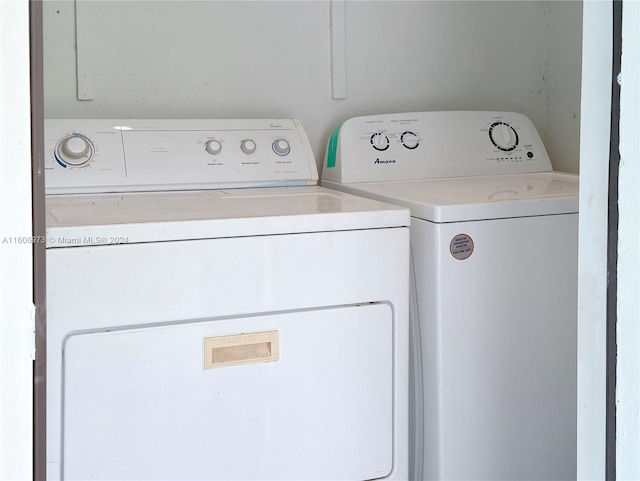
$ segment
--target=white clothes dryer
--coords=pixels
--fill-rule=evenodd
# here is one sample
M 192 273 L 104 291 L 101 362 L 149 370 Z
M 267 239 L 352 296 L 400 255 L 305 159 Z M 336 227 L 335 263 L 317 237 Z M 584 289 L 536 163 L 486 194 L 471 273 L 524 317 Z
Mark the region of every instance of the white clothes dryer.
M 576 435 L 578 180 L 576 175 L 554 172 L 540 137 L 531 122 L 522 114 L 499 112 L 426 112 L 379 115 L 350 119 L 335 130 L 330 138 L 322 176 L 323 186 L 411 208 L 411 240 L 415 304 L 412 308 L 412 356 L 411 473 L 415 479 L 462 480 L 548 480 L 575 479 Z
M 408 479 L 408 330 L 409 210 L 317 187 L 317 170 L 304 130 L 297 120 L 125 120 L 46 120 L 47 252 L 47 451 L 49 480 L 279 480 Z

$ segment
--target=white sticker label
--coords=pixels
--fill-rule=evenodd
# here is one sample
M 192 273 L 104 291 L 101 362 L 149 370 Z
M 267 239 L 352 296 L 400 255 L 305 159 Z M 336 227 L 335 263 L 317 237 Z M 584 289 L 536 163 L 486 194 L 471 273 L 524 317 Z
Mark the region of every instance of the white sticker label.
M 472 238 L 465 234 L 458 234 L 451 240 L 450 245 L 450 249 L 451 255 L 455 258 L 459 260 L 464 260 L 470 257 L 473 252 L 474 248 L 474 244 Z

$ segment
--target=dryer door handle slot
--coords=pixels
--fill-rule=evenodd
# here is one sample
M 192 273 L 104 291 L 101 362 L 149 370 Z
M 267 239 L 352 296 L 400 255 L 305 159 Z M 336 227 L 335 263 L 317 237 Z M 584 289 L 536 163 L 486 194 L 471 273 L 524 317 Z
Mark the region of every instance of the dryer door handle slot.
M 279 338 L 278 331 L 272 331 L 260 332 L 205 338 L 204 347 L 204 368 L 207 369 L 253 363 L 278 361 L 279 357 Z

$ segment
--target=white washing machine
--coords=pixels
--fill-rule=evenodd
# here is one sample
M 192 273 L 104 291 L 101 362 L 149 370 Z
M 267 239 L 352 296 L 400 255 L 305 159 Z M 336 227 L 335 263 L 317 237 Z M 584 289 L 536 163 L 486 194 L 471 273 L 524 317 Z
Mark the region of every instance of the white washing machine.
M 554 172 L 542 142 L 530 120 L 521 114 L 497 112 L 424 112 L 361 117 L 348 120 L 331 135 L 323 172 L 324 186 L 411 208 L 411 234 L 415 303 L 412 307 L 413 382 L 411 470 L 415 479 L 478 480 L 547 480 L 576 479 L 576 389 L 578 176 Z
M 296 120 L 126 120 L 46 120 L 47 250 L 47 455 L 49 480 L 324 480 L 407 479 L 409 210 L 318 187 L 315 162 L 302 126 Z

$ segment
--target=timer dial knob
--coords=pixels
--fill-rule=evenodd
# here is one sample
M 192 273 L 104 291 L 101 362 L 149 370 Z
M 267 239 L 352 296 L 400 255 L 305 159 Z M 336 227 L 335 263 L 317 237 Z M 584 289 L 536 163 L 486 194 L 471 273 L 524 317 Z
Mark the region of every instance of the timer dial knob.
M 275 153 L 281 156 L 284 156 L 290 153 L 290 145 L 288 141 L 284 139 L 279 139 L 275 141 L 274 141 L 272 145 L 272 147 Z
M 418 148 L 420 140 L 418 136 L 413 132 L 409 131 L 405 131 L 401 136 L 401 142 L 405 148 L 412 150 Z
M 389 138 L 383 132 L 379 132 L 374 134 L 370 137 L 370 141 L 373 148 L 379 151 L 383 151 L 389 149 Z
M 253 140 L 249 139 L 248 139 L 241 141 L 241 145 L 240 147 L 242 151 L 246 154 L 251 154 L 255 152 L 256 150 L 256 144 Z
M 212 155 L 216 155 L 220 153 L 222 149 L 222 145 L 220 141 L 216 140 L 210 140 L 205 143 L 205 149 L 208 153 Z
M 93 147 L 90 141 L 82 135 L 74 134 L 63 138 L 59 141 L 55 149 L 57 158 L 63 165 L 78 166 L 86 164 L 93 156 Z
M 519 139 L 517 133 L 509 124 L 502 122 L 496 122 L 489 128 L 489 136 L 493 144 L 499 149 L 503 151 L 512 151 L 517 147 Z

